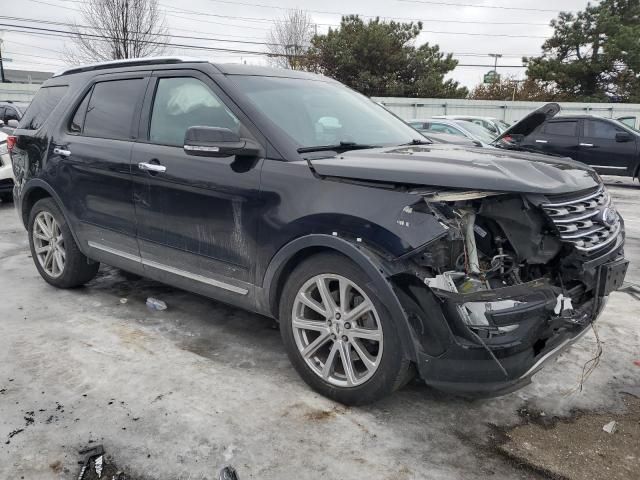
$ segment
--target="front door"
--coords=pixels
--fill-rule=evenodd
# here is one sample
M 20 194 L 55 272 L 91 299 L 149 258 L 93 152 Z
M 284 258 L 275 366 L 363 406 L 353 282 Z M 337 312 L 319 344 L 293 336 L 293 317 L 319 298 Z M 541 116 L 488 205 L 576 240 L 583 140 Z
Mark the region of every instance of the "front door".
M 130 168 L 130 161 L 141 108 L 149 75 L 143 72 L 135 74 L 119 74 L 100 76 L 96 82 L 88 86 L 78 98 L 75 109 L 59 134 L 52 140 L 54 144 L 53 155 L 49 161 L 59 162 L 59 170 L 57 190 L 77 223 L 75 230 L 84 248 L 92 252 L 93 257 L 117 266 L 129 268 L 127 264 L 139 256 L 136 238 L 136 222 L 133 204 L 133 189 Z
M 583 134 L 580 139 L 580 147 L 579 160 L 593 167 L 601 173 L 617 175 L 633 174 L 633 169 L 636 163 L 636 142 L 635 135 L 631 135 L 623 128 L 608 121 L 594 118 L 584 120 Z M 616 138 L 616 133 L 628 133 L 628 141 L 618 142 Z
M 141 141 L 136 144 L 133 151 L 134 200 L 142 262 L 149 276 L 220 298 L 246 296 L 251 289 L 256 233 L 261 161 L 254 159 L 249 163 L 235 157 L 216 158 L 190 155 L 183 149 L 185 133 L 190 126 L 208 126 L 229 128 L 243 137 L 258 138 L 245 127 L 247 123 L 240 112 L 231 109 L 232 105 L 207 76 L 195 71 L 154 72 L 143 111 L 140 132 Z

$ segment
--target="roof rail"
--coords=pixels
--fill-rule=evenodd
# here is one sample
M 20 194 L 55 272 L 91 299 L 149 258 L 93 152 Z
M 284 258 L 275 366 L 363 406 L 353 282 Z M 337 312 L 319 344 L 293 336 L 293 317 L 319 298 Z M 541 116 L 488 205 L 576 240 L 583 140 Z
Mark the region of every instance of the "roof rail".
M 157 57 L 147 57 L 108 61 L 74 67 L 54 73 L 53 77 L 57 77 L 69 74 L 77 73 L 95 70 L 128 66 L 158 65 L 163 64 L 170 64 L 188 62 L 207 62 L 205 60 L 189 57 L 175 57 L 159 56 Z

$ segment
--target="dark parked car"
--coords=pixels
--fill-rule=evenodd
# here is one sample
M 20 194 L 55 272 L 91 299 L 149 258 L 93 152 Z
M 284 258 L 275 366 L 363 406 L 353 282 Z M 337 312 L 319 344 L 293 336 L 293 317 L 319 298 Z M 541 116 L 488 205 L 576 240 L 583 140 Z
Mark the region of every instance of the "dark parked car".
M 45 82 L 9 142 L 14 167 L 16 208 L 27 229 L 34 264 L 45 281 L 61 289 L 79 286 L 94 278 L 101 262 L 278 319 L 285 348 L 296 370 L 316 391 L 346 404 L 370 403 L 403 386 L 416 372 L 426 383 L 442 390 L 475 394 L 500 394 L 517 388 L 589 328 L 602 309 L 610 292 L 620 286 L 626 270 L 623 223 L 595 171 L 572 160 L 504 150 L 430 144 L 410 127 L 368 99 L 330 79 L 302 72 L 164 58 L 125 61 L 74 68 Z
M 549 114 L 547 120 L 527 134 L 517 143 L 520 148 L 541 153 L 565 156 L 589 165 L 599 173 L 611 175 L 628 176 L 638 179 L 640 166 L 640 133 L 627 125 L 618 120 L 605 118 L 589 115 L 567 116 L 555 116 L 556 112 Z M 510 129 L 506 135 L 514 132 Z

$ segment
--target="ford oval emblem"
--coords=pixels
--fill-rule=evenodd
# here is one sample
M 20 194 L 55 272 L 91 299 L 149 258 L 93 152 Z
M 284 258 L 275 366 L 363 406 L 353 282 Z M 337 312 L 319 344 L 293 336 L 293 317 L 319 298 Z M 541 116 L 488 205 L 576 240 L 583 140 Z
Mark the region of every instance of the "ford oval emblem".
M 602 209 L 600 215 L 600 219 L 603 224 L 607 226 L 612 226 L 616 223 L 618 219 L 618 215 L 616 211 L 609 207 L 605 207 L 607 208 Z

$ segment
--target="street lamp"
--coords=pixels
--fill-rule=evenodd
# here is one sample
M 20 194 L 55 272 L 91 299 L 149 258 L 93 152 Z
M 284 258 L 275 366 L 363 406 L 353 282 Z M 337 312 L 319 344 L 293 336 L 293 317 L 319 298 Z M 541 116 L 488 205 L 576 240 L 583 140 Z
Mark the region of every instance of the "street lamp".
M 497 62 L 499 57 L 500 59 L 503 55 L 502 54 L 490 53 L 489 52 L 488 56 L 492 57 L 495 59 L 494 64 L 494 70 L 497 69 Z

